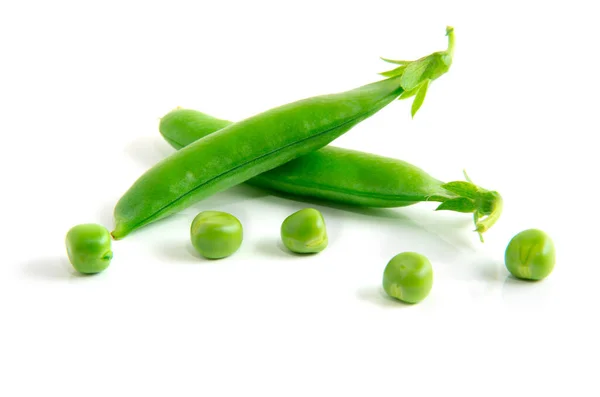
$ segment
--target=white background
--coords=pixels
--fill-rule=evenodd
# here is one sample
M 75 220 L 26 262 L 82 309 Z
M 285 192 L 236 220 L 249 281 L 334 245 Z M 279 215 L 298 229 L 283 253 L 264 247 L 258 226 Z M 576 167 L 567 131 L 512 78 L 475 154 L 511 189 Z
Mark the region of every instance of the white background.
M 206 2 L 4 2 L 0 8 L 0 100 L 2 148 L 2 263 L 0 267 L 0 395 L 7 396 L 151 396 L 213 396 L 462 395 L 598 395 L 598 338 L 598 180 L 598 102 L 599 31 L 592 1 L 272 1 Z M 158 135 L 158 119 L 176 106 L 192 108 L 235 121 L 297 99 L 350 89 L 380 79 L 376 73 L 390 68 L 378 56 L 413 59 L 446 48 L 445 25 L 455 26 L 457 48 L 451 72 L 433 83 L 421 111 L 411 121 L 409 101 L 396 101 L 339 139 L 334 144 L 408 160 L 444 181 L 460 180 L 463 167 L 480 186 L 499 191 L 505 199 L 505 214 L 480 244 L 467 214 L 433 213 L 433 203 L 403 209 L 355 211 L 280 198 L 246 186 L 232 188 L 113 244 L 114 258 L 107 272 L 89 278 L 76 275 L 65 256 L 64 236 L 72 225 L 93 221 L 112 229 L 112 210 L 119 197 L 141 173 L 173 151 Z M 512 235 L 532 226 L 547 231 L 556 242 L 558 261 L 552 276 L 539 283 L 524 283 L 507 276 L 502 253 Z M 436 282 L 428 299 L 411 307 L 385 299 L 380 290 L 382 272 L 390 257 L 407 250 L 422 252 L 433 262 Z M 208 208 L 236 214 L 246 228 L 242 249 L 228 259 L 210 262 L 194 256 L 187 238 L 192 217 Z M 317 256 L 297 257 L 283 251 L 278 241 L 280 223 L 288 214 L 307 206 L 317 207 L 325 215 L 331 245 Z

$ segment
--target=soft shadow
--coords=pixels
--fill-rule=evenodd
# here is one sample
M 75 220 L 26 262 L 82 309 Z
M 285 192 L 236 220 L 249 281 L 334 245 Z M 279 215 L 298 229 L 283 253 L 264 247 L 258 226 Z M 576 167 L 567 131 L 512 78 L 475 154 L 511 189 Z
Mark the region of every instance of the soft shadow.
M 194 248 L 190 242 L 186 241 L 174 241 L 161 244 L 155 252 L 163 258 L 172 262 L 172 263 L 201 264 L 207 264 L 222 261 L 228 257 L 213 259 L 204 257 Z
M 504 276 L 502 272 L 502 266 L 497 262 L 491 261 L 487 261 L 479 264 L 475 264 L 478 268 L 478 272 L 482 279 L 489 281 L 497 282 L 502 280 Z
M 174 241 L 161 243 L 156 249 L 156 253 L 163 258 L 172 262 L 183 263 L 198 263 L 202 261 L 209 261 L 202 257 L 194 248 L 189 241 L 181 241 Z
M 275 239 L 264 239 L 266 240 L 261 240 L 255 244 L 257 251 L 261 254 L 266 256 L 279 258 L 287 256 L 282 250 L 279 246 L 279 242 Z
M 520 279 L 516 277 L 511 274 L 507 275 L 503 283 L 503 287 L 515 288 L 519 288 L 525 286 L 529 286 L 537 284 L 540 285 L 542 284 L 543 280 L 536 280 Z
M 550 303 L 556 299 L 556 295 L 552 293 L 552 290 L 550 280 L 527 280 L 519 279 L 511 275 L 507 275 L 503 283 L 501 291 L 503 301 L 515 307 L 523 307 L 524 299 L 529 304 L 540 307 Z
M 66 280 L 93 277 L 96 275 L 88 275 L 77 272 L 72 266 L 67 257 L 50 257 L 48 258 L 38 258 L 22 263 L 21 268 L 26 277 L 33 279 L 49 281 L 56 280 Z
M 138 164 L 145 168 L 149 168 L 176 151 L 168 146 L 161 137 L 153 135 L 154 136 L 144 136 L 136 138 L 127 144 L 124 149 L 124 152 Z
M 258 242 L 255 245 L 258 252 L 264 255 L 277 258 L 281 258 L 293 256 L 299 257 L 303 257 L 312 256 L 316 254 L 305 254 L 295 253 L 286 248 L 280 239 L 266 239 Z
M 412 306 L 411 305 L 390 297 L 385 292 L 381 287 L 376 287 L 373 286 L 369 287 L 365 287 L 358 289 L 356 294 L 357 298 L 363 301 L 385 308 L 404 308 Z
M 190 257 L 194 258 L 196 260 L 209 260 L 200 255 L 200 253 L 190 244 L 192 243 L 186 243 L 185 246 L 185 248 Z

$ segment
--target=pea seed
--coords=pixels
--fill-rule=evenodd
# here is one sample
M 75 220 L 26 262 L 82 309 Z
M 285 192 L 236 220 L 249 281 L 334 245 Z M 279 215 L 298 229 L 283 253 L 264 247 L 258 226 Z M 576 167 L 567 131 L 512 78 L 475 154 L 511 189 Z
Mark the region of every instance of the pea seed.
M 113 256 L 111 249 L 111 237 L 109 231 L 103 226 L 96 224 L 81 224 L 73 227 L 68 231 L 65 241 L 68 257 L 70 262 L 77 271 L 84 274 L 94 274 L 104 271 L 109 265 Z
M 194 219 L 191 225 L 190 235 L 192 244 L 199 253 L 206 258 L 211 259 L 217 259 L 224 258 L 233 254 L 240 248 L 243 238 L 243 230 L 241 222 L 234 216 L 228 213 L 217 211 L 205 211 L 198 214 Z
M 555 249 L 552 239 L 544 232 L 537 229 L 528 229 L 519 233 L 512 238 L 507 247 L 505 253 L 505 265 L 509 272 L 515 277 L 528 280 L 540 280 L 546 277 L 553 271 L 555 264 Z
M 393 257 L 388 263 L 384 271 L 383 280 L 383 287 L 386 293 L 390 296 L 406 303 L 418 303 L 428 296 L 432 287 L 433 281 L 433 270 L 430 261 L 423 255 L 413 252 L 403 252 Z
M 286 218 L 281 225 L 281 238 L 284 245 L 291 251 L 297 253 L 316 253 L 320 252 L 326 248 L 328 244 L 328 239 L 325 222 L 323 216 L 318 210 L 311 208 L 305 208 L 294 213 Z

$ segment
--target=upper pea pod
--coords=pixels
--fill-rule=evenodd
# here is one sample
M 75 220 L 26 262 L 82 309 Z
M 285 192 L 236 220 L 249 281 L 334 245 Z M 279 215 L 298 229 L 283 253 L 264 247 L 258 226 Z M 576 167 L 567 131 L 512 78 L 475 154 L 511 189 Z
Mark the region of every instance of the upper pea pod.
M 217 132 L 196 141 L 158 163 L 139 177 L 118 202 L 114 210 L 115 228 L 111 234 L 116 239 L 122 238 L 145 225 L 177 212 L 208 196 L 236 185 L 296 158 L 324 147 L 362 121 L 376 113 L 405 92 L 403 82 L 406 78 L 405 73 L 416 73 L 415 79 L 419 81 L 432 81 L 448 71 L 449 63 L 433 69 L 409 71 L 408 66 L 404 72 L 352 90 L 335 94 L 316 96 L 274 108 L 225 127 Z M 448 49 L 417 60 L 414 64 L 430 63 L 429 57 L 437 58 L 442 54 L 451 57 L 453 44 L 453 30 L 448 28 L 449 44 Z

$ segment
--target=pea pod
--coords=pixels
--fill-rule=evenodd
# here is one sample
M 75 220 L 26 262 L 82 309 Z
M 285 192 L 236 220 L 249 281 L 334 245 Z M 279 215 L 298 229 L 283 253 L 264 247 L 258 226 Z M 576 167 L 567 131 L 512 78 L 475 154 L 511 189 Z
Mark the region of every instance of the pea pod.
M 298 158 L 246 181 L 250 185 L 299 197 L 316 198 L 338 203 L 377 208 L 402 207 L 429 201 L 440 202 L 439 210 L 449 210 L 474 214 L 476 229 L 480 236 L 496 222 L 502 212 L 502 199 L 499 193 L 481 188 L 473 184 L 470 180 L 445 183 L 433 177 L 420 168 L 401 160 L 376 155 L 332 146 L 328 146 Z M 180 149 L 193 142 L 217 131 L 219 125 L 227 125 L 228 121 L 215 118 L 198 111 L 180 108 L 170 112 L 161 119 L 159 129 L 165 140 L 176 149 Z
M 400 99 L 415 96 L 412 108 L 413 117 L 421 105 L 429 82 L 447 72 L 451 65 L 454 39 L 453 29 L 449 27 L 447 33 L 449 43 L 447 49 L 402 65 L 407 66 L 387 73 L 385 79 L 342 93 L 318 96 L 302 100 L 274 108 L 236 123 L 231 124 L 215 133 L 191 143 L 154 166 L 141 176 L 118 201 L 114 210 L 115 228 L 111 233 L 114 239 L 121 239 L 133 231 L 183 209 L 200 200 L 323 147 L 404 94 Z

